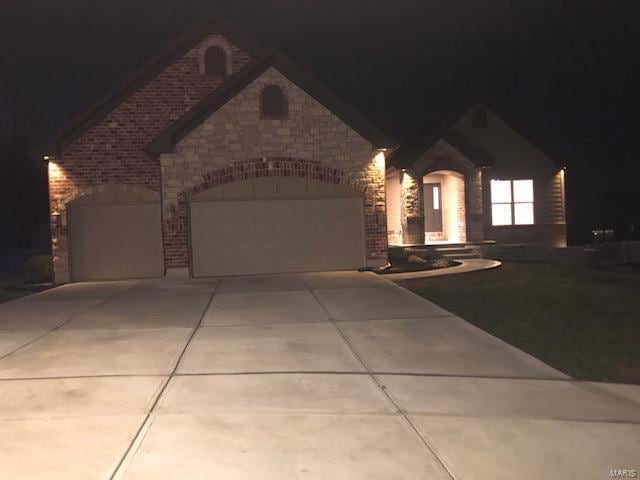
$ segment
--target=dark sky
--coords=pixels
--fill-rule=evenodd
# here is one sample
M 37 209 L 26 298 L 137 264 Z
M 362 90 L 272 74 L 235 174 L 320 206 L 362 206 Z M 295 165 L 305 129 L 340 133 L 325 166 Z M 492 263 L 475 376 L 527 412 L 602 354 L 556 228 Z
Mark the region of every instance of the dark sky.
M 216 11 L 233 20 L 264 45 L 274 44 L 326 83 L 332 89 L 400 140 L 413 130 L 459 108 L 470 96 L 485 95 L 529 128 L 552 156 L 569 166 L 568 176 L 578 197 L 595 188 L 605 191 L 640 191 L 639 116 L 640 112 L 639 9 L 637 0 L 213 0 L 0 0 L 0 135 L 6 134 L 17 118 L 30 125 L 40 139 L 51 135 L 91 102 L 108 91 L 206 13 Z

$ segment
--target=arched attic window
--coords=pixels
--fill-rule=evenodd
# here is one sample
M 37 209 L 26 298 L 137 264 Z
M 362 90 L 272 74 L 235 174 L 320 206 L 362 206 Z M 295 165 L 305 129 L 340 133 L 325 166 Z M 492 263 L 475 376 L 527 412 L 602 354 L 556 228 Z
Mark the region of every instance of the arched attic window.
M 473 110 L 472 115 L 472 128 L 484 129 L 488 128 L 488 117 L 486 109 L 482 106 L 478 106 Z
M 204 73 L 208 75 L 227 75 L 227 55 L 224 49 L 219 46 L 210 46 L 205 50 L 204 57 Z
M 282 89 L 276 85 L 268 85 L 262 90 L 261 101 L 261 110 L 263 118 L 272 119 L 279 119 L 286 118 L 288 114 L 288 104 L 286 96 Z

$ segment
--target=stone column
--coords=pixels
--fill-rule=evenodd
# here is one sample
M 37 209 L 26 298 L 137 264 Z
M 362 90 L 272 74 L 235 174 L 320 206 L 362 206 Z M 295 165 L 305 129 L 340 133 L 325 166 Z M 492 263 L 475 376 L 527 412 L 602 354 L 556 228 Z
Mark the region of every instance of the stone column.
M 425 236 L 424 194 L 424 189 L 421 175 L 417 176 L 412 170 L 406 170 L 402 172 L 401 191 L 401 213 L 403 244 L 423 244 Z

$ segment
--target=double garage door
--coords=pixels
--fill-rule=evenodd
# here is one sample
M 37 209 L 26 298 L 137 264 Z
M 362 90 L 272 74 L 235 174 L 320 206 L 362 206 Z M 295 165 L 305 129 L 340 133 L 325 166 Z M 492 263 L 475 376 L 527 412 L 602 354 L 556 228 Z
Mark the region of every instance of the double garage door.
M 208 191 L 193 199 L 189 208 L 191 273 L 196 277 L 225 275 L 354 269 L 364 266 L 364 234 L 362 198 L 340 186 L 303 179 L 269 179 L 245 180 Z M 161 209 L 157 198 L 129 192 L 108 192 L 80 198 L 68 207 L 71 273 L 73 281 L 80 281 L 159 277 L 164 274 L 161 226 Z
M 325 199 L 236 200 L 190 203 L 192 269 L 195 277 L 240 274 L 313 271 L 345 269 L 356 269 L 363 266 L 364 260 L 363 245 L 362 200 L 357 198 L 323 198 Z

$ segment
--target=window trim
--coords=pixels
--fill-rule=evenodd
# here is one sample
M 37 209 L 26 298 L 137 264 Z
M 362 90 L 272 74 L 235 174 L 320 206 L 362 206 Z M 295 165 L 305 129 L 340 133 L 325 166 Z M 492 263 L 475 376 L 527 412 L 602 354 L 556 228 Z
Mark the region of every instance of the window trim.
M 489 203 L 491 208 L 491 224 L 492 228 L 511 227 L 519 227 L 534 226 L 536 225 L 535 204 L 535 180 L 532 178 L 514 178 L 510 179 L 498 178 L 492 178 L 490 181 Z M 530 181 L 532 186 L 532 200 L 525 202 L 516 202 L 514 196 L 514 182 L 518 181 Z M 493 189 L 492 182 L 499 182 L 509 182 L 510 186 L 510 202 L 493 202 Z M 493 205 L 510 205 L 511 217 L 511 223 L 498 225 L 494 224 Z M 516 219 L 515 206 L 517 205 L 530 204 L 532 211 L 532 223 L 516 223 Z

